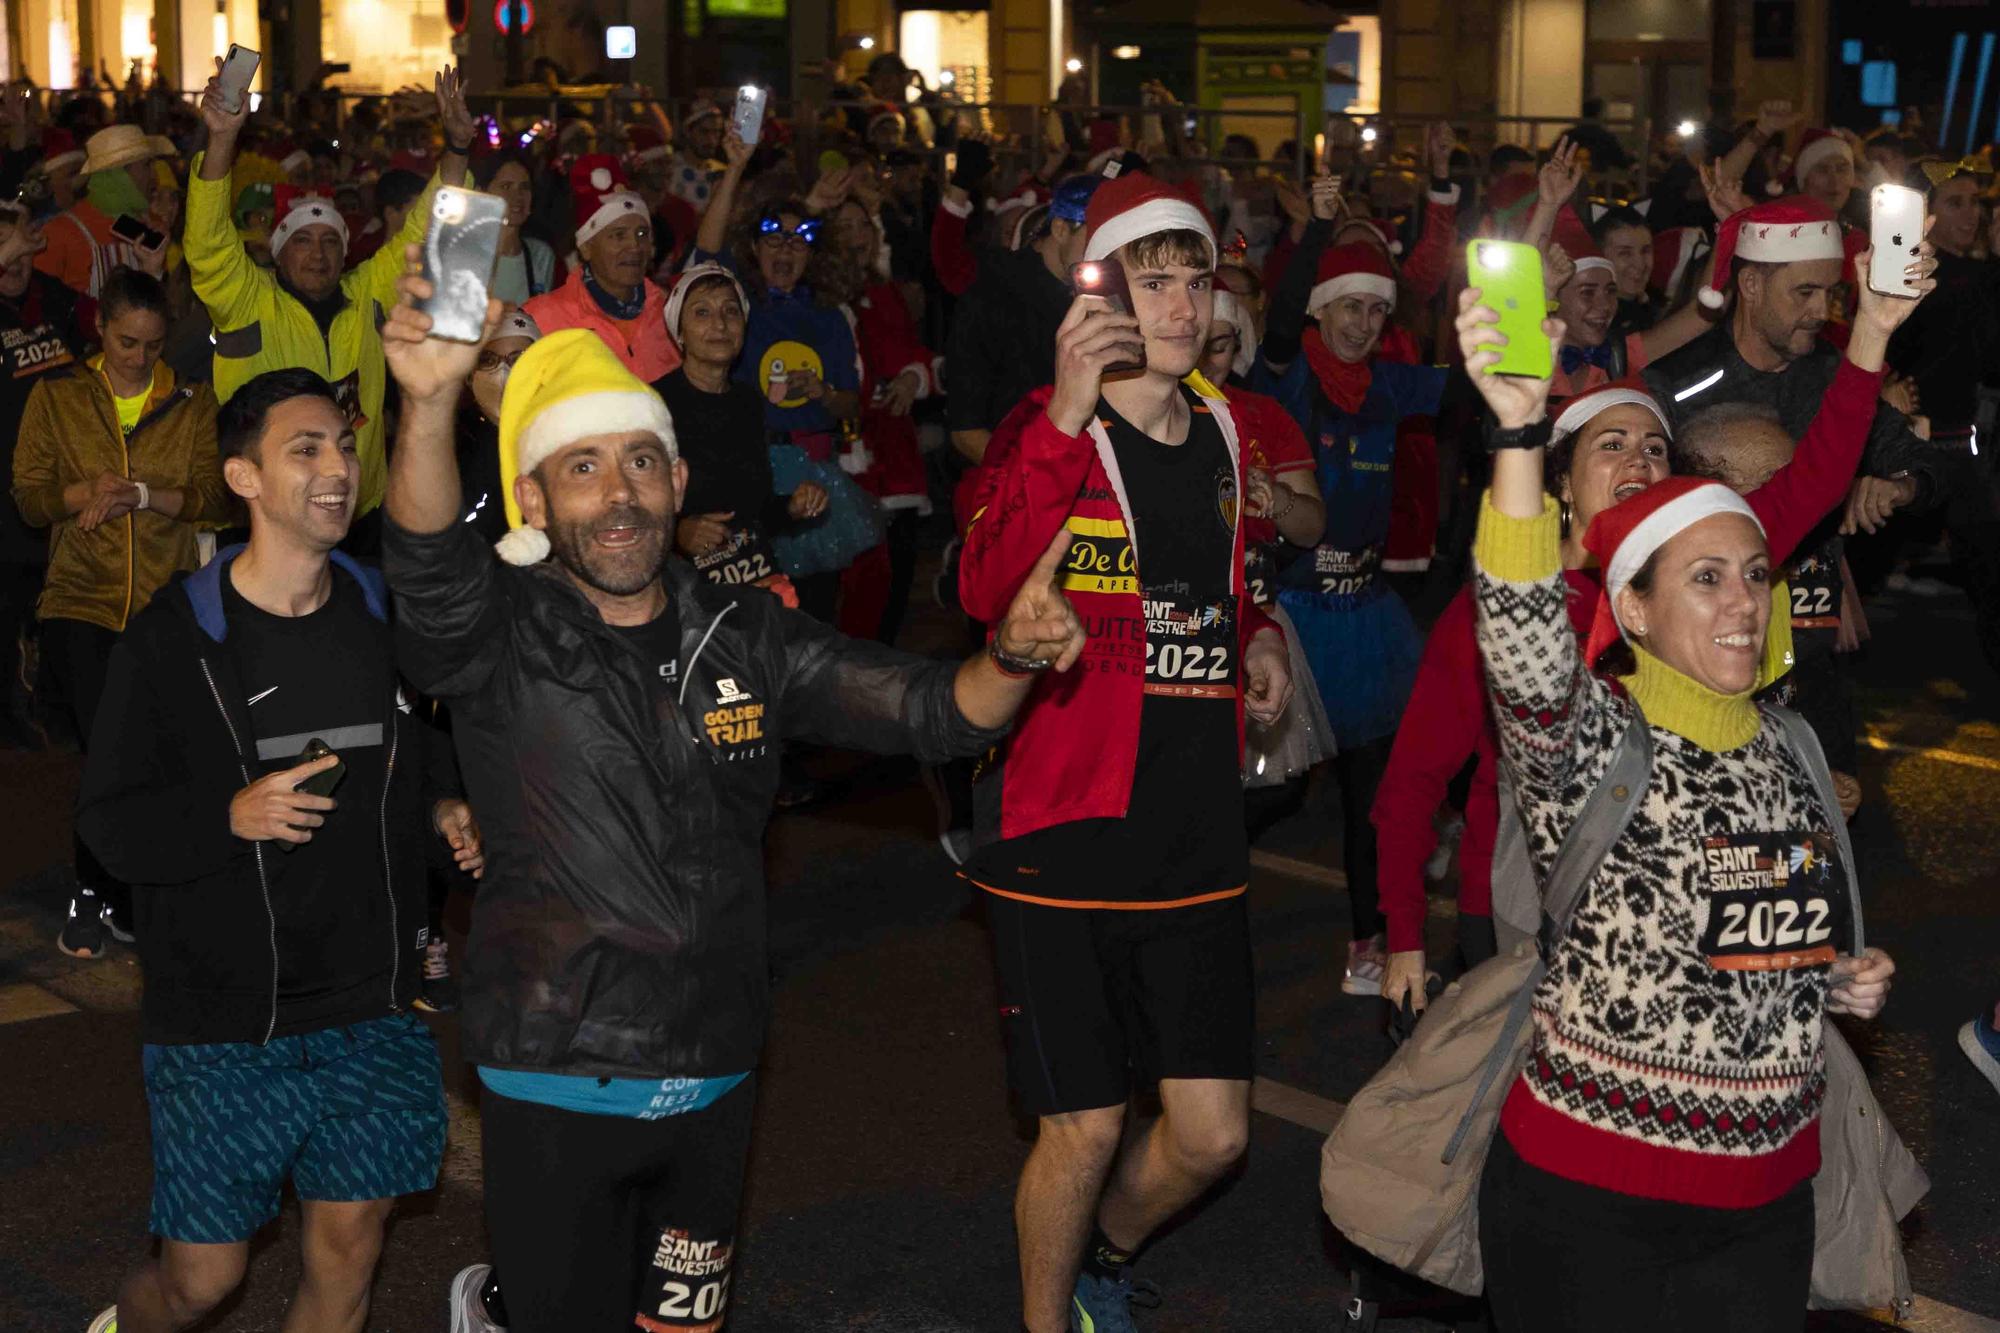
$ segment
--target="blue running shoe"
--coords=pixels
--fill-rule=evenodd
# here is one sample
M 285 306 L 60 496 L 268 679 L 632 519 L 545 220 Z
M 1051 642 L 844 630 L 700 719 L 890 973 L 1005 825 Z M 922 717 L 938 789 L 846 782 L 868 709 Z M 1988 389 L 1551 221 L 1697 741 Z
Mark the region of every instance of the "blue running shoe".
M 1115 1278 L 1103 1277 L 1089 1271 L 1080 1273 L 1074 1290 L 1071 1314 L 1071 1333 L 1139 1333 L 1130 1311 L 1133 1305 L 1155 1309 L 1160 1303 L 1159 1289 L 1149 1282 L 1136 1282 L 1125 1272 Z
M 1979 1072 L 2000 1092 L 2000 1033 L 1993 1024 L 1993 1014 L 1988 1012 L 1965 1023 L 1959 1031 L 1958 1042 L 1961 1049 Z

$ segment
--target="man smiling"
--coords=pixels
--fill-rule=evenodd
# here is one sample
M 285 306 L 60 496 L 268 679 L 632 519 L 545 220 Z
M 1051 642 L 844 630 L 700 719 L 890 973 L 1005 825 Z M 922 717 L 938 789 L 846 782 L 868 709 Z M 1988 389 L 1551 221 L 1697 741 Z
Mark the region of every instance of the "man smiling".
M 591 153 L 573 165 L 570 178 L 576 227 L 576 244 L 583 261 L 559 288 L 529 300 L 522 309 L 546 334 L 575 327 L 593 331 L 628 370 L 649 383 L 669 373 L 681 363 L 681 356 L 664 323 L 666 292 L 648 278 L 653 252 L 652 216 L 646 201 L 631 189 L 615 157 Z

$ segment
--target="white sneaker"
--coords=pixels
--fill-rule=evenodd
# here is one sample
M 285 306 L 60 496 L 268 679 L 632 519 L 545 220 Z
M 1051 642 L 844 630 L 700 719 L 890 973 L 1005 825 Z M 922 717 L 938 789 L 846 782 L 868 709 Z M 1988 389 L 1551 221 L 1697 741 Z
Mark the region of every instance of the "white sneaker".
M 118 1326 L 117 1313 L 117 1307 L 114 1305 L 101 1312 L 88 1327 L 86 1333 L 117 1333 Z
M 455 1277 L 450 1291 L 451 1333 L 505 1333 L 505 1328 L 488 1318 L 480 1294 L 493 1268 L 488 1264 L 475 1264 L 462 1269 Z
M 1344 994 L 1359 996 L 1380 996 L 1386 968 L 1387 956 L 1383 937 L 1377 936 L 1366 940 L 1356 941 L 1349 943 L 1346 969 L 1341 988 Z

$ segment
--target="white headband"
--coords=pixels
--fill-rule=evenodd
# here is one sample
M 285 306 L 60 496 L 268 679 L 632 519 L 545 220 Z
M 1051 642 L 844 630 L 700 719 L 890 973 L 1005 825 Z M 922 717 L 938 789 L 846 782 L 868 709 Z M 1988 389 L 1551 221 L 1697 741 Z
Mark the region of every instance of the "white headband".
M 681 342 L 679 325 L 687 296 L 699 281 L 712 277 L 726 278 L 735 287 L 745 318 L 750 314 L 750 303 L 745 290 L 734 272 L 721 264 L 711 261 L 690 266 L 682 272 L 669 295 L 664 310 L 664 321 L 667 333 L 677 346 Z
M 1607 388 L 1579 396 L 1568 403 L 1557 417 L 1552 432 L 1552 440 L 1563 438 L 1581 429 L 1603 411 L 1617 405 L 1634 405 L 1646 408 L 1659 423 L 1664 433 L 1671 434 L 1670 426 L 1656 400 L 1641 390 L 1625 388 Z
M 1755 511 L 1738 493 L 1721 483 L 1710 483 L 1688 492 L 1665 504 L 1635 525 L 1617 547 L 1606 571 L 1605 590 L 1621 630 L 1626 628 L 1618 611 L 1618 595 L 1659 548 L 1694 523 L 1719 514 L 1736 514 L 1749 519 L 1762 534 L 1765 530 Z

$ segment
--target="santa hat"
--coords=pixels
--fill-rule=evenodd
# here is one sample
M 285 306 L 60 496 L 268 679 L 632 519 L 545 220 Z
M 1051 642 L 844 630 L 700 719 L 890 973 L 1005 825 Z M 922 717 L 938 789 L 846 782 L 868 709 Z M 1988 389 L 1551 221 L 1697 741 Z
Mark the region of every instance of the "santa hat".
M 1678 227 L 1664 230 L 1654 235 L 1653 266 L 1649 281 L 1652 289 L 1671 295 L 1677 292 L 1689 266 L 1709 248 L 1706 236 L 1698 227 Z
M 1322 252 L 1307 305 L 1308 316 L 1317 316 L 1320 310 L 1340 297 L 1352 294 L 1374 296 L 1388 301 L 1393 310 L 1396 299 L 1396 280 L 1388 258 L 1377 245 L 1364 242 L 1356 242 L 1329 248 Z
M 1731 216 L 1719 229 L 1712 282 L 1697 293 L 1701 303 L 1715 310 L 1724 307 L 1733 261 L 1737 258 L 1779 264 L 1826 259 L 1842 260 L 1845 256 L 1840 224 L 1829 209 L 1812 198 L 1795 196 L 1754 205 Z
M 1143 173 L 1130 173 L 1102 182 L 1091 195 L 1084 216 L 1090 233 L 1083 258 L 1090 260 L 1104 260 L 1129 243 L 1167 231 L 1186 230 L 1200 234 L 1207 246 L 1209 262 L 1213 266 L 1219 254 L 1210 217 L 1190 192 Z
M 1599 414 L 1612 407 L 1623 405 L 1642 406 L 1659 422 L 1662 432 L 1671 438 L 1671 427 L 1666 415 L 1658 402 L 1639 380 L 1629 378 L 1595 387 L 1570 399 L 1556 418 L 1552 428 L 1551 441 L 1562 439 L 1582 429 Z
M 1247 377 L 1254 365 L 1257 348 L 1256 331 L 1247 307 L 1239 296 L 1219 285 L 1214 288 L 1212 319 L 1213 323 L 1227 323 L 1235 329 L 1238 339 L 1238 347 L 1231 364 L 1231 370 L 1238 375 Z
M 44 172 L 51 172 L 69 165 L 81 165 L 86 155 L 70 131 L 50 126 L 42 131 L 40 145 L 42 156 L 41 167 Z
M 678 347 L 680 340 L 680 322 L 685 301 L 696 283 L 707 278 L 726 278 L 736 289 L 743 310 L 747 316 L 750 309 L 750 303 L 743 285 L 734 272 L 722 264 L 710 261 L 690 266 L 677 275 L 665 305 L 664 322 L 668 334 Z
M 290 238 L 303 228 L 318 225 L 330 226 L 339 234 L 343 250 L 351 243 L 348 224 L 331 198 L 288 184 L 279 184 L 273 190 L 274 222 L 270 238 L 270 249 L 274 255 L 281 251 Z
M 724 114 L 720 105 L 712 100 L 698 100 L 692 104 L 683 122 L 684 127 L 691 127 L 710 117 L 720 118 Z
M 1366 232 L 1369 243 L 1377 244 L 1393 257 L 1400 257 L 1405 250 L 1392 221 L 1369 217 L 1355 217 L 1341 224 L 1333 239 L 1333 245 L 1339 245 L 1347 234 L 1354 231 Z
M 1577 276 L 1594 269 L 1612 272 L 1614 266 L 1603 254 L 1579 215 L 1566 205 L 1559 211 L 1552 234 L 1553 242 L 1560 245 L 1573 262 Z
M 637 125 L 630 128 L 627 133 L 629 161 L 635 166 L 668 157 L 672 150 L 665 137 L 656 126 Z
M 548 557 L 552 548 L 545 531 L 525 526 L 515 493 L 515 479 L 531 473 L 559 450 L 588 437 L 646 431 L 658 436 L 671 459 L 677 457 L 677 444 L 670 416 L 660 396 L 628 370 L 594 331 L 574 327 L 558 331 L 536 341 L 514 364 L 503 393 L 499 435 L 500 481 L 510 531 L 495 546 L 503 561 L 518 566 L 535 565 Z
M 288 140 L 278 145 L 275 151 L 280 169 L 288 175 L 295 175 L 306 170 L 311 166 L 312 158 L 307 149 Z
M 592 153 L 580 156 L 572 166 L 570 172 L 576 245 L 580 248 L 609 226 L 628 217 L 650 221 L 650 211 L 642 198 L 628 188 L 625 175 L 613 155 Z
M 1656 551 L 1678 534 L 1701 520 L 1720 514 L 1737 514 L 1749 519 L 1763 533 L 1763 525 L 1750 505 L 1733 490 L 1720 482 L 1690 476 L 1670 477 L 1596 515 L 1582 539 L 1585 549 L 1595 556 L 1605 576 L 1586 648 L 1586 661 L 1592 663 L 1625 632 L 1616 612 L 1618 596 Z
M 435 169 L 434 161 L 430 154 L 411 151 L 397 152 L 390 160 L 387 170 L 404 171 L 427 180 Z
M 1852 147 L 1847 140 L 1831 130 L 1816 127 L 1805 130 L 1801 138 L 1799 151 L 1791 166 L 1790 173 L 1794 189 L 1799 188 L 1808 174 L 1817 166 L 1831 158 L 1844 158 L 1853 165 Z
M 866 127 L 867 132 L 872 135 L 877 126 L 885 122 L 893 122 L 900 133 L 903 126 L 903 116 L 892 103 L 878 102 L 869 106 Z

